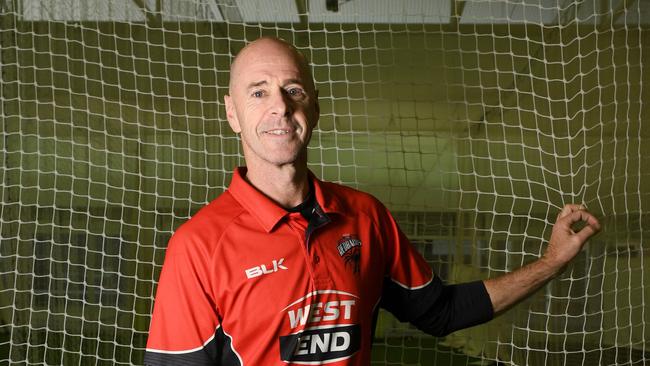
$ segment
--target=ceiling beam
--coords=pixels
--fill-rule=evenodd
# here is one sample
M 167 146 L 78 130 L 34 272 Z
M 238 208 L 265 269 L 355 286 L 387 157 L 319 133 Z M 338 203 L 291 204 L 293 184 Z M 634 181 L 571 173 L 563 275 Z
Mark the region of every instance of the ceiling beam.
M 456 28 L 458 25 L 463 14 L 466 5 L 466 1 L 464 0 L 450 0 L 451 2 L 451 7 L 452 13 L 450 19 L 450 25 L 452 29 Z
M 162 18 L 160 6 L 160 1 L 157 1 L 158 9 L 157 14 L 150 10 L 145 4 L 145 0 L 132 0 L 140 9 L 145 16 L 148 24 L 162 24 Z
M 207 1 L 207 6 L 211 13 L 213 17 L 212 21 L 213 20 L 216 21 L 219 19 L 217 18 L 221 16 L 221 13 L 216 3 L 212 1 Z
M 307 1 L 309 0 L 295 0 L 295 4 L 300 21 L 301 28 L 302 27 L 306 29 L 308 28 L 309 19 L 308 21 L 308 10 Z
M 216 2 L 219 11 L 222 17 L 226 22 L 231 23 L 243 23 L 243 17 L 239 9 L 235 0 L 212 0 Z

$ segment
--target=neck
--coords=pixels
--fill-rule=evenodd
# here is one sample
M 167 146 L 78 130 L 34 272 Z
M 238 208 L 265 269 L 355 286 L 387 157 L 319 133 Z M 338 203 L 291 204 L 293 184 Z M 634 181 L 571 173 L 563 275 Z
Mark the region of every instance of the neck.
M 249 165 L 245 179 L 252 185 L 271 199 L 283 207 L 288 208 L 294 207 L 302 203 L 309 193 L 308 171 L 306 167 L 289 165 L 279 167 L 275 166 L 270 166 L 255 167 Z

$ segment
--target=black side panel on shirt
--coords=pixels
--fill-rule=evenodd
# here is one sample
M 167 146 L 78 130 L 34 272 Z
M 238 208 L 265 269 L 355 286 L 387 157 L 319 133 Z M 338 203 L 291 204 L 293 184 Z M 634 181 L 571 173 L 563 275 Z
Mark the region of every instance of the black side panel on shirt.
M 451 285 L 445 285 L 436 277 L 428 285 L 422 288 L 413 290 L 404 288 L 388 278 L 384 280 L 384 287 L 380 306 L 389 311 L 401 321 L 411 323 L 424 332 L 436 336 L 443 336 L 455 331 L 483 323 L 493 318 L 493 311 L 491 301 L 482 281 Z
M 177 354 L 146 351 L 144 358 L 144 366 L 151 366 L 166 365 L 170 366 L 174 365 L 191 366 L 195 365 L 200 366 L 241 366 L 241 363 L 237 355 L 233 352 L 230 338 L 225 335 L 221 327 L 219 327 L 216 332 L 215 337 L 201 349 L 192 352 Z

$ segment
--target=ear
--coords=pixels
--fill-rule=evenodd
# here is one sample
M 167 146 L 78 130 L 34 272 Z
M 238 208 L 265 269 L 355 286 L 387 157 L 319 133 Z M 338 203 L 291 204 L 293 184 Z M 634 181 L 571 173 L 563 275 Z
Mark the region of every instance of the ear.
M 241 133 L 241 127 L 237 115 L 235 106 L 233 101 L 229 95 L 225 95 L 224 98 L 227 119 L 231 129 L 236 133 Z

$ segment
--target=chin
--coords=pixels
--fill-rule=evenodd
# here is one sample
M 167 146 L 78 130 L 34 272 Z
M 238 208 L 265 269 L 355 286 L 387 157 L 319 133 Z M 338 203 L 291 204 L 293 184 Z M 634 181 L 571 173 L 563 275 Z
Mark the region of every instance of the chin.
M 306 155 L 306 150 L 304 154 L 298 152 L 291 154 L 278 154 L 272 157 L 269 161 L 278 166 L 286 165 L 291 164 L 303 162 L 307 162 Z

